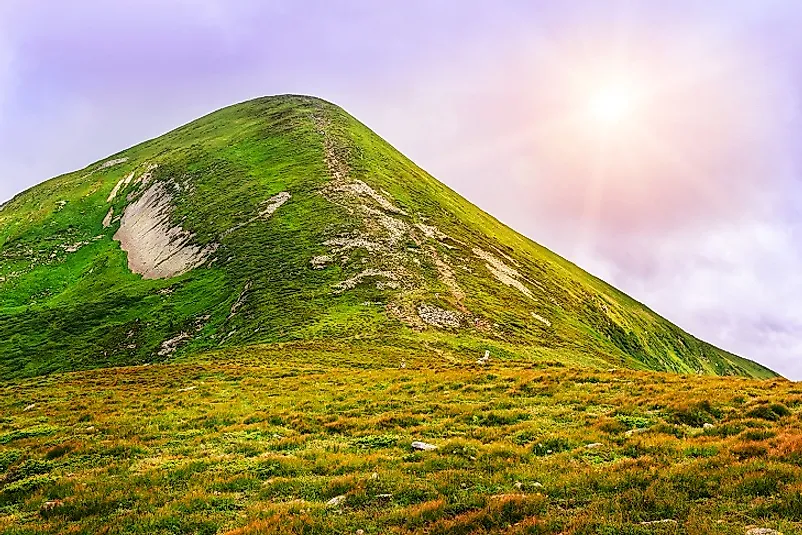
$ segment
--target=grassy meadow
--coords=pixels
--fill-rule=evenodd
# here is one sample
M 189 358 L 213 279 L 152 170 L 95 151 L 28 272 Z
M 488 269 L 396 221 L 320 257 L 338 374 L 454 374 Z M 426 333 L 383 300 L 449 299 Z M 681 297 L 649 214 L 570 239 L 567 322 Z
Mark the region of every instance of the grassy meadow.
M 759 380 L 618 370 L 604 371 L 490 357 L 489 365 L 476 365 L 477 355 L 307 343 L 221 351 L 166 364 L 85 371 L 0 382 L 0 533 L 7 534 L 345 534 L 743 534 L 753 526 L 776 529 L 788 535 L 802 532 L 802 387 L 781 379 Z M 436 451 L 413 451 L 413 440 L 437 445 Z

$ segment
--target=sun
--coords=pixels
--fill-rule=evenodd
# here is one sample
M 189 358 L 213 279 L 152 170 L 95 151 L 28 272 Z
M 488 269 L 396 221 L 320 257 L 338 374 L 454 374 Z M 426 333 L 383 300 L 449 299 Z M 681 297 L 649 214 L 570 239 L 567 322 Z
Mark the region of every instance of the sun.
M 588 113 L 591 119 L 599 126 L 609 128 L 629 122 L 636 116 L 639 105 L 639 95 L 635 88 L 628 84 L 616 83 L 602 86 L 590 94 L 588 102 Z

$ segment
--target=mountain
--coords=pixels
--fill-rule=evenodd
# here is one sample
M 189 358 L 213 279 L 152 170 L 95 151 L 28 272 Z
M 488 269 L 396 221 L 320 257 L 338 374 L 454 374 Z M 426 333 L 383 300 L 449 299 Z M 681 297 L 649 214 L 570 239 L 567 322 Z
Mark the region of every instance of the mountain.
M 337 106 L 313 97 L 277 95 L 228 107 L 76 172 L 57 177 L 20 194 L 0 208 L 0 377 L 12 378 L 57 372 L 185 359 L 213 350 L 277 343 L 289 347 L 342 347 L 345 359 L 349 348 L 376 348 L 375 359 L 386 358 L 378 348 L 412 348 L 432 359 L 474 360 L 489 350 L 491 358 L 518 362 L 768 378 L 776 375 L 766 368 L 700 341 L 633 299 L 497 221 L 426 173 L 369 129 Z

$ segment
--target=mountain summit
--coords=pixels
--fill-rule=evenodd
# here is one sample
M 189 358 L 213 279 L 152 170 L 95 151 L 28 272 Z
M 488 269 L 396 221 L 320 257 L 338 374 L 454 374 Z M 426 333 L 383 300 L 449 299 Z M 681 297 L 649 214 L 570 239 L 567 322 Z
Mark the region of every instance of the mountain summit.
M 100 367 L 139 364 L 188 357 L 210 350 L 264 344 L 370 344 L 374 347 L 418 347 L 432 359 L 476 359 L 489 349 L 491 358 L 603 368 L 619 367 L 687 373 L 773 377 L 772 371 L 698 340 L 624 294 L 500 223 L 433 178 L 343 110 L 316 97 L 278 96 L 249 101 L 216 112 L 85 169 L 50 180 L 23 193 L 0 208 L 0 378 Z

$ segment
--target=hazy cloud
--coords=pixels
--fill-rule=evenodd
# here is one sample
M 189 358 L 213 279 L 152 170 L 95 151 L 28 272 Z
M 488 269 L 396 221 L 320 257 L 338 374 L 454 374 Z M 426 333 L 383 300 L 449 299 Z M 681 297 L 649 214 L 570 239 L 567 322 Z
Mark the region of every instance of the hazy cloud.
M 291 92 L 315 94 L 341 104 L 429 171 L 502 220 L 623 289 L 699 337 L 772 366 L 794 378 L 802 376 L 802 252 L 799 187 L 802 77 L 802 5 L 779 1 L 598 2 L 587 0 L 491 3 L 482 1 L 332 2 L 142 0 L 53 2 L 4 0 L 0 10 L 0 200 L 53 175 L 75 169 L 225 105 L 260 95 Z M 582 120 L 580 94 L 617 67 L 649 81 L 649 102 L 637 126 L 604 142 Z

